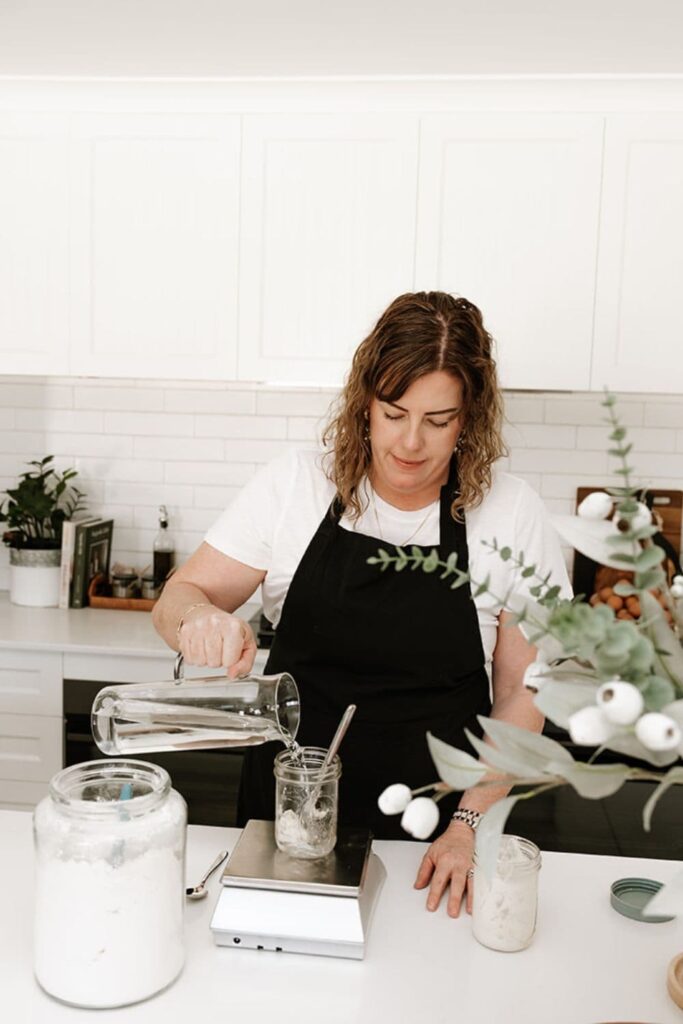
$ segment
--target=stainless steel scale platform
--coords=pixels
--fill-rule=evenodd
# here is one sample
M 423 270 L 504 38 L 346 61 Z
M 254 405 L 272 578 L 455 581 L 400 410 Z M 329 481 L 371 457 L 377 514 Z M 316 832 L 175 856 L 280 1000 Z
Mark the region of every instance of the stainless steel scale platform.
M 364 957 L 370 921 L 386 872 L 379 858 L 371 852 L 371 837 L 368 830 L 339 828 L 336 848 L 326 857 L 313 860 L 291 858 L 276 848 L 273 822 L 250 820 L 240 836 L 222 876 L 222 888 L 212 917 L 211 926 L 216 944 L 237 948 L 304 953 L 358 959 Z

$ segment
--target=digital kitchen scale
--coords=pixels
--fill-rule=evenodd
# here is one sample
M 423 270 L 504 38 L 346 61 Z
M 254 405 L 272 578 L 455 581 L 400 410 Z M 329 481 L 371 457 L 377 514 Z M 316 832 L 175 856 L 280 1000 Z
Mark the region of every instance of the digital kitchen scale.
M 275 845 L 273 822 L 250 819 L 233 851 L 221 879 L 223 887 L 214 910 L 211 926 L 216 944 L 240 948 L 313 954 L 358 959 L 363 959 L 371 917 L 386 873 L 380 859 L 371 852 L 371 836 L 367 829 L 339 828 L 336 847 L 328 856 L 315 860 L 296 859 L 282 853 Z

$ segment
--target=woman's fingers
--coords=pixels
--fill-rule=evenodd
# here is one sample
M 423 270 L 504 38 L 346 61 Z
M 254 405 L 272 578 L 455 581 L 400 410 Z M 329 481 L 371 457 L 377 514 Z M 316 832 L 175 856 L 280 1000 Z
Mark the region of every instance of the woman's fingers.
M 213 606 L 207 606 L 196 613 L 180 630 L 179 641 L 180 650 L 188 664 L 217 668 L 221 666 L 225 667 L 230 678 L 248 673 L 252 667 L 256 651 L 256 643 L 250 626 L 242 620 Z
M 431 850 L 424 855 L 419 868 L 413 888 L 420 889 L 425 888 L 433 874 L 434 868 L 434 864 L 431 857 Z
M 473 905 L 474 885 L 472 873 L 468 872 L 467 879 L 467 886 L 466 909 L 468 914 L 472 914 Z

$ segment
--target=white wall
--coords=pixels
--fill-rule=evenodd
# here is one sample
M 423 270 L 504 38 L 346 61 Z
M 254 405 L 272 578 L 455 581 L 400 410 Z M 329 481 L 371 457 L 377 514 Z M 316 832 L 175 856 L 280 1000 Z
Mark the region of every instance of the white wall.
M 59 468 L 76 467 L 92 512 L 115 518 L 114 558 L 142 569 L 150 562 L 159 503 L 167 504 L 180 559 L 199 546 L 206 528 L 258 467 L 288 446 L 313 443 L 335 391 L 279 389 L 239 385 L 144 381 L 139 382 L 65 378 L 0 377 L 0 492 L 13 485 L 28 460 L 54 453 Z M 526 480 L 542 495 L 550 512 L 573 512 L 576 486 L 612 483 L 600 394 L 506 393 L 508 457 L 506 467 Z M 618 410 L 634 444 L 633 460 L 639 482 L 655 487 L 683 488 L 683 396 L 620 396 Z M 8 550 L 0 546 L 0 588 L 8 588 Z

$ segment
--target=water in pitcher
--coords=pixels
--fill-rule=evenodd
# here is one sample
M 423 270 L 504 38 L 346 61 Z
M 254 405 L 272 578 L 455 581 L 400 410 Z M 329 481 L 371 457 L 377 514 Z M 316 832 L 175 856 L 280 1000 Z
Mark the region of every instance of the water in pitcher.
M 294 679 L 287 673 L 268 676 L 251 676 L 234 681 L 214 677 L 147 684 L 136 684 L 107 687 L 97 694 L 92 711 L 92 731 L 98 747 L 106 754 L 134 756 L 141 753 L 194 749 L 233 748 L 253 746 L 276 740 L 288 747 L 294 745 L 299 722 L 299 695 Z

